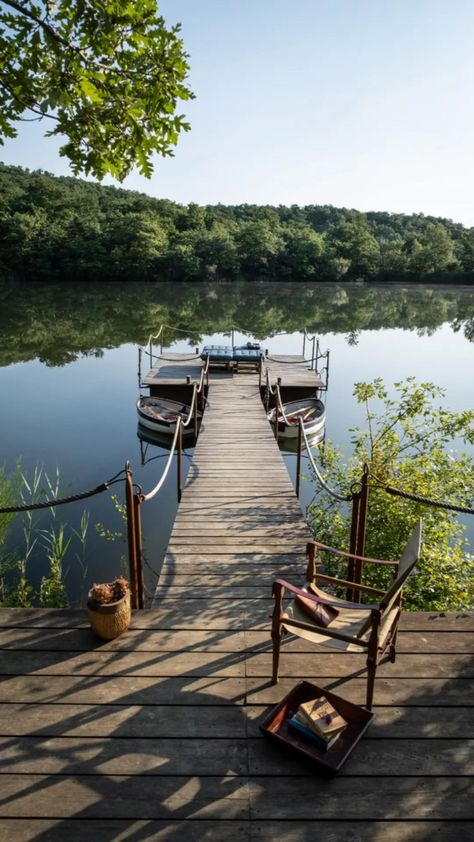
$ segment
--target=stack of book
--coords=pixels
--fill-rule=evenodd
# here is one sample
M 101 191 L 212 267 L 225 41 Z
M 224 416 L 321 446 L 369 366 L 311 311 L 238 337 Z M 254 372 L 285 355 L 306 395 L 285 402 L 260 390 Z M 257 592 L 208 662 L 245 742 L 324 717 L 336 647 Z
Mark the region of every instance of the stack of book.
M 288 721 L 288 726 L 300 735 L 317 745 L 321 750 L 326 751 L 335 743 L 344 730 L 347 724 L 346 720 L 340 715 L 326 697 L 322 696 L 300 704 L 298 710 Z

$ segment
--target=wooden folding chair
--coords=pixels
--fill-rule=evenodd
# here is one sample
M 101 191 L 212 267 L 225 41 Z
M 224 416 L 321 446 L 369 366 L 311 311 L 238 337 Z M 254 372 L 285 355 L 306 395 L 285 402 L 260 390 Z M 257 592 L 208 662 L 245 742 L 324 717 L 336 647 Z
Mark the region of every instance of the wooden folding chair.
M 398 624 L 401 612 L 403 588 L 408 577 L 412 572 L 420 554 L 422 524 L 420 519 L 399 562 L 389 562 L 376 559 L 358 557 L 325 546 L 314 540 L 307 545 L 309 560 L 307 575 L 308 583 L 304 590 L 280 579 L 273 583 L 272 591 L 275 602 L 272 621 L 273 659 L 272 682 L 277 684 L 281 638 L 285 632 L 290 632 L 311 642 L 345 652 L 367 653 L 367 683 L 366 706 L 371 711 L 377 666 L 388 648 L 391 662 L 395 661 Z M 368 586 L 321 574 L 316 569 L 316 552 L 318 548 L 329 549 L 339 555 L 361 560 L 365 564 L 396 564 L 396 574 L 386 593 Z M 285 608 L 283 602 L 286 589 L 316 605 L 325 606 L 337 610 L 337 615 L 325 626 L 318 625 L 295 600 Z M 383 597 L 377 604 L 366 604 L 340 599 L 318 588 L 318 582 L 347 587 L 354 592 Z

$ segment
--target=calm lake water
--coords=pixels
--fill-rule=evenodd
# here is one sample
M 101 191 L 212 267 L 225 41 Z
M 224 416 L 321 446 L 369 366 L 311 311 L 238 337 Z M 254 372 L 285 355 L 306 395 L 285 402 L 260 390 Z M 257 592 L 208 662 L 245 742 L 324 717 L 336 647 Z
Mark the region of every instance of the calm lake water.
M 445 404 L 456 411 L 473 407 L 472 372 L 474 368 L 474 288 L 341 285 L 271 284 L 222 284 L 158 285 L 104 285 L 77 287 L 38 285 L 2 287 L 2 314 L 0 328 L 0 464 L 13 471 L 18 459 L 29 479 L 38 465 L 52 478 L 58 468 L 63 494 L 89 489 L 116 474 L 130 459 L 135 479 L 147 491 L 159 480 L 168 451 L 150 444 L 143 454 L 137 434 L 136 399 L 138 394 L 137 349 L 162 322 L 174 327 L 166 329 L 166 346 L 178 352 L 206 343 L 227 342 L 232 323 L 242 329 L 235 332 L 235 344 L 254 338 L 272 353 L 302 353 L 302 326 L 320 337 L 322 348 L 331 350 L 329 389 L 327 395 L 327 436 L 338 445 L 350 448 L 349 428 L 362 421 L 352 395 L 354 382 L 382 377 L 388 385 L 409 375 L 441 385 L 446 389 Z M 102 522 L 108 529 L 122 531 L 123 525 L 108 493 L 56 510 L 56 522 L 77 528 L 84 508 L 91 514 L 83 569 L 78 541 L 72 540 L 65 567 L 68 591 L 72 602 L 81 603 L 92 580 L 108 580 L 118 573 L 127 547 L 120 541 L 106 541 L 94 527 Z M 161 495 L 142 509 L 148 585 L 152 586 L 166 547 L 176 510 L 176 479 L 173 468 Z M 48 569 L 46 554 L 39 540 L 29 561 L 30 577 L 37 584 Z M 9 549 L 22 550 L 22 521 L 16 519 L 9 541 Z M 302 488 L 303 509 L 316 491 L 307 481 Z M 37 528 L 46 530 L 51 524 L 49 512 L 38 516 Z M 290 473 L 294 477 L 295 455 L 284 455 Z M 472 547 L 474 524 L 466 520 Z M 122 499 L 122 485 L 114 489 Z M 192 456 L 191 449 L 184 461 L 186 466 Z

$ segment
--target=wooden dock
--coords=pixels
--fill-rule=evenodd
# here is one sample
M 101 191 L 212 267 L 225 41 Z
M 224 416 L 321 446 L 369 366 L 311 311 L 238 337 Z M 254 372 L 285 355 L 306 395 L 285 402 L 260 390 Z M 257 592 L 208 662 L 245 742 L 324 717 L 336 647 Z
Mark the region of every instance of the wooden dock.
M 91 837 L 98 842 L 113 840 L 249 842 L 313 842 L 316 838 L 346 842 L 408 842 L 430 840 L 453 842 L 473 838 L 473 683 L 474 619 L 457 615 L 405 614 L 402 619 L 396 664 L 382 664 L 376 686 L 374 724 L 335 779 L 323 779 L 297 758 L 282 753 L 259 734 L 258 721 L 302 677 L 327 686 L 359 704 L 364 702 L 363 657 L 317 653 L 301 640 L 287 639 L 283 648 L 280 685 L 270 687 L 271 653 L 268 622 L 272 599 L 258 587 L 252 588 L 251 562 L 241 564 L 219 582 L 212 556 L 206 562 L 197 558 L 184 577 L 184 588 L 199 590 L 196 599 L 169 594 L 162 607 L 135 613 L 130 630 L 112 643 L 100 643 L 88 627 L 85 611 L 0 610 L 0 842 L 80 842 Z
M 196 355 L 164 351 L 163 355 L 141 380 L 142 385 L 152 387 L 157 385 L 164 386 L 182 386 L 188 377 L 191 384 L 198 383 L 203 365 L 201 358 Z M 304 387 L 310 387 L 314 389 L 321 389 L 325 387 L 324 378 L 309 367 L 302 356 L 294 355 L 272 355 L 264 358 L 264 368 L 269 370 L 271 386 L 274 386 L 279 378 L 283 386 Z M 210 381 L 216 381 L 231 376 L 230 372 L 224 367 L 214 367 L 209 370 Z M 238 374 L 239 383 L 244 377 L 253 384 L 258 384 L 258 375 L 250 370 L 247 375 Z
M 205 596 L 211 595 L 214 589 L 225 597 L 228 587 L 239 576 L 241 596 L 245 597 L 249 590 L 246 581 L 251 581 L 251 588 L 267 595 L 274 577 L 282 567 L 292 563 L 302 570 L 306 543 L 312 536 L 305 522 L 287 470 L 266 415 L 254 374 L 232 376 L 210 381 L 207 407 L 170 540 L 155 598 L 157 606 L 165 607 L 168 599 L 195 599 L 193 582 L 200 581 L 204 569 L 209 577 Z
M 375 686 L 374 723 L 336 778 L 326 780 L 299 758 L 284 753 L 261 736 L 257 723 L 302 678 L 318 683 L 361 705 L 365 699 L 364 656 L 331 653 L 289 636 L 283 641 L 279 685 L 271 686 L 271 581 L 278 575 L 302 584 L 305 571 L 305 546 L 309 533 L 262 406 L 257 375 L 222 373 L 212 378 L 204 421 L 170 541 L 153 609 L 134 613 L 131 629 L 112 643 L 99 642 L 89 628 L 85 611 L 0 610 L 0 842 L 81 842 L 91 836 L 96 842 L 312 842 L 316 839 L 344 842 L 459 842 L 473 833 L 473 731 L 474 617 L 417 613 L 402 616 L 396 664 L 382 663 Z

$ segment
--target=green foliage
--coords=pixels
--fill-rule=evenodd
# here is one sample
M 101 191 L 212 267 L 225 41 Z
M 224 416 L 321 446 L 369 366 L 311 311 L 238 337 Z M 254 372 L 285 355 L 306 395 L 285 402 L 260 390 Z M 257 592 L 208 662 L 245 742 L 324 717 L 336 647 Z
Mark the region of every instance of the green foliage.
M 75 281 L 212 281 L 353 281 L 357 280 L 414 282 L 426 279 L 431 282 L 474 281 L 474 231 L 446 220 L 414 215 L 357 212 L 325 206 L 262 207 L 250 205 L 201 207 L 193 203 L 184 207 L 170 201 L 70 178 L 55 178 L 43 172 L 30 172 L 0 165 L 0 278 L 70 282 Z
M 85 3 L 80 0 L 59 0 L 48 2 L 0 0 L 0 139 L 16 136 L 15 121 L 23 119 L 44 120 L 52 126 L 46 134 L 64 136 L 68 139 L 59 152 L 69 159 L 74 173 L 84 172 L 100 179 L 107 173 L 122 181 L 135 165 L 148 179 L 152 174 L 151 154 L 170 156 L 181 131 L 190 129 L 183 116 L 176 114 L 177 102 L 189 100 L 193 95 L 186 84 L 188 65 L 178 25 L 168 28 L 159 13 L 157 0 L 117 0 L 101 3 Z
M 364 463 L 369 467 L 370 483 L 366 556 L 397 560 L 418 518 L 423 517 L 424 529 L 422 555 L 415 575 L 409 580 L 405 592 L 405 607 L 415 610 L 448 610 L 465 608 L 473 604 L 472 557 L 467 554 L 463 526 L 454 512 L 386 494 L 386 485 L 434 500 L 472 507 L 474 499 L 474 465 L 472 457 L 453 449 L 452 444 L 461 441 L 474 443 L 474 411 L 454 412 L 434 404 L 443 397 L 443 390 L 431 383 L 418 383 L 411 377 L 394 385 L 396 395 L 390 396 L 381 379 L 355 385 L 354 394 L 358 403 L 364 405 L 366 426 L 352 430 L 353 455 L 347 460 L 329 444 L 322 458 L 324 474 L 329 484 L 347 491 L 360 480 Z M 309 508 L 317 540 L 339 547 L 348 546 L 351 514 L 346 508 L 335 511 L 327 492 L 320 492 Z M 385 588 L 389 575 L 387 570 L 367 565 L 366 583 Z M 328 557 L 327 564 L 332 571 L 341 574 L 339 563 Z
M 22 541 L 5 557 L 0 555 L 0 604 L 6 607 L 17 607 L 28 608 L 38 604 L 42 607 L 59 608 L 69 605 L 64 582 L 64 561 L 74 546 L 74 560 L 82 570 L 84 580 L 87 571 L 86 550 L 89 516 L 87 511 L 83 511 L 78 529 L 64 523 L 56 523 L 56 508 L 23 512 L 15 516 L 22 521 L 21 531 Z M 0 472 L 0 499 L 5 499 L 5 495 L 9 493 L 9 505 L 25 505 L 60 496 L 60 480 L 58 470 L 53 481 L 38 465 L 30 479 L 18 469 L 13 478 L 6 478 Z M 33 583 L 37 577 L 35 569 L 44 559 L 48 561 L 48 574 L 42 576 L 37 592 Z M 43 526 L 46 517 L 49 521 L 47 526 Z

